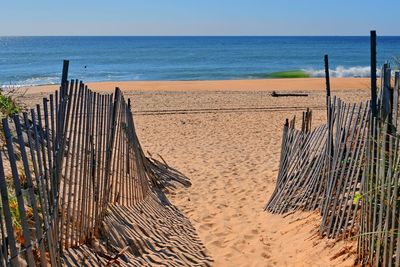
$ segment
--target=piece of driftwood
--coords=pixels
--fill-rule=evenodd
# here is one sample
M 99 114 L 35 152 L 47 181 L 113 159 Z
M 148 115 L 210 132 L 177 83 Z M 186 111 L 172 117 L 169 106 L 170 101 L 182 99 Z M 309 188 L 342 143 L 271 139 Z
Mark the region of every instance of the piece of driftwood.
M 274 90 L 271 94 L 272 97 L 308 97 L 308 94 L 300 93 L 279 93 L 275 91 Z

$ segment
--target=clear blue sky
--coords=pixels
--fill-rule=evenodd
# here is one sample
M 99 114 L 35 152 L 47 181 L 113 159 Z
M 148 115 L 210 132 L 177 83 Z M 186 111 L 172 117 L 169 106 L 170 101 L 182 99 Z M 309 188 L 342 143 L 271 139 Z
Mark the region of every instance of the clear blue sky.
M 0 35 L 368 35 L 371 29 L 376 29 L 379 35 L 400 35 L 399 19 L 400 5 L 399 0 L 284 0 L 104 0 L 1 0 L 0 7 Z

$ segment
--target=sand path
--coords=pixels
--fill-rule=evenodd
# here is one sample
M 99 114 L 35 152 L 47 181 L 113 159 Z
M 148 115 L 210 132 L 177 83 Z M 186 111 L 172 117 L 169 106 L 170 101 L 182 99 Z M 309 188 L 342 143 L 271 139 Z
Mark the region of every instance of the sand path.
M 273 87 L 258 87 L 258 91 L 248 90 L 226 90 L 230 85 L 218 91 L 210 90 L 195 90 L 185 91 L 167 90 L 159 91 L 139 90 L 130 83 L 120 85 L 128 97 L 132 98 L 137 130 L 143 149 L 163 156 L 168 163 L 187 175 L 194 185 L 189 189 L 179 189 L 169 194 L 170 199 L 192 222 L 203 242 L 213 258 L 215 266 L 347 266 L 353 264 L 353 255 L 336 257 L 348 242 L 332 242 L 315 236 L 319 222 L 319 216 L 315 213 L 297 213 L 284 217 L 263 212 L 263 208 L 268 198 L 274 189 L 278 166 L 282 126 L 285 119 L 295 114 L 300 115 L 300 110 L 314 106 L 314 126 L 325 119 L 323 82 L 319 81 L 319 88 L 305 89 L 300 90 L 311 95 L 306 98 L 272 98 L 270 94 Z M 357 84 L 348 84 L 333 90 L 335 94 L 347 101 L 357 101 L 368 98 L 367 84 L 364 79 Z M 281 90 L 298 91 L 296 84 Z M 364 90 L 345 89 L 355 85 Z

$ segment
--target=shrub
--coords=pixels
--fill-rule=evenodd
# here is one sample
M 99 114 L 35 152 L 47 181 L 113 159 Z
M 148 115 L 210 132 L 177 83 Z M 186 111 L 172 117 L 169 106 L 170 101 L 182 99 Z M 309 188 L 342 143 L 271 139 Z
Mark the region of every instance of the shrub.
M 21 110 L 17 103 L 16 102 L 10 95 L 6 95 L 2 92 L 0 92 L 0 112 L 2 116 L 3 117 L 7 117 L 15 114 L 20 112 Z

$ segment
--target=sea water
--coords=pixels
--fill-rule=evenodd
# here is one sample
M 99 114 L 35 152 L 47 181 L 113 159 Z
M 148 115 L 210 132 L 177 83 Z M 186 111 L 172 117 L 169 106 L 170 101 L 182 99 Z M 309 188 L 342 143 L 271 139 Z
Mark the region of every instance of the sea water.
M 283 71 L 299 70 L 312 77 L 324 76 L 323 65 L 323 54 L 329 54 L 331 75 L 335 77 L 367 77 L 370 72 L 369 36 L 364 37 L 0 37 L 0 85 L 34 85 L 59 83 L 63 59 L 70 59 L 70 77 L 90 81 L 166 80 L 202 80 L 249 79 L 279 77 L 271 74 Z M 393 61 L 393 57 L 400 56 L 400 37 L 387 37 L 378 37 L 378 66 L 386 61 Z

